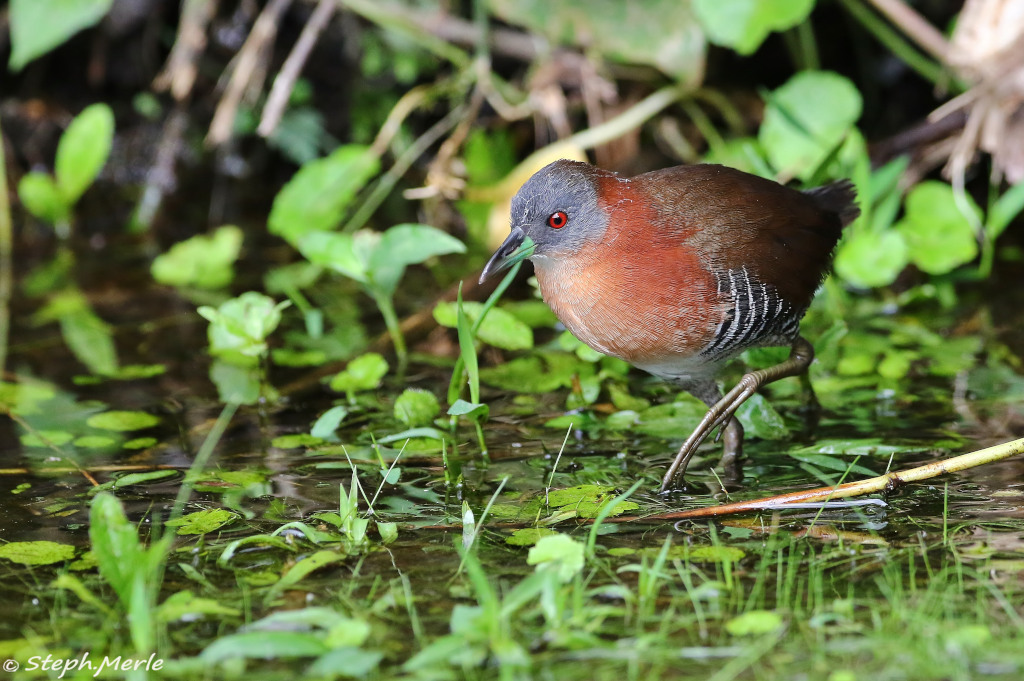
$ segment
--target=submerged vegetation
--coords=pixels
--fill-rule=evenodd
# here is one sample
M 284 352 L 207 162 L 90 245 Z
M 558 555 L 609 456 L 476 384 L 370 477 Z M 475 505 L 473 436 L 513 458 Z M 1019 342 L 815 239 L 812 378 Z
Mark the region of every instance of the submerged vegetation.
M 348 0 L 241 2 L 130 0 L 11 0 L 8 69 L 1 77 L 0 245 L 0 448 L 5 454 L 0 554 L 8 616 L 0 629 L 5 670 L 26 678 L 91 678 L 96 674 L 136 678 L 803 679 L 1019 679 L 1024 672 L 1024 497 L 1018 460 L 854 500 L 706 521 L 665 521 L 671 511 L 870 478 L 1020 436 L 1024 381 L 1020 374 L 1022 160 L 991 140 L 1020 138 L 1020 22 L 978 10 L 984 3 L 931 3 L 924 18 L 900 2 L 850 0 L 638 2 L 478 0 L 457 8 L 445 3 Z M 795 380 L 774 383 L 737 412 L 749 438 L 744 486 L 726 492 L 712 468 L 719 447 L 706 444 L 692 464 L 686 493 L 654 495 L 666 462 L 706 408 L 697 400 L 591 349 L 563 330 L 517 266 L 495 285 L 476 282 L 487 255 L 507 234 L 509 198 L 534 171 L 556 158 L 588 158 L 627 173 L 686 162 L 719 162 L 803 188 L 846 176 L 856 184 L 861 210 L 802 326 L 819 359 L 810 367 L 820 412 Z M 754 350 L 724 378 L 778 362 L 781 350 Z

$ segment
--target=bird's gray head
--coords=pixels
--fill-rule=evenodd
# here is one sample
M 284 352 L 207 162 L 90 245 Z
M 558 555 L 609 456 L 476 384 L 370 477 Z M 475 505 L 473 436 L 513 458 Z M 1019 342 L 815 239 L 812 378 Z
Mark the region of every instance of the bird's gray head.
M 527 258 L 564 257 L 579 251 L 587 241 L 601 240 L 608 225 L 608 215 L 598 207 L 597 179 L 606 173 L 586 163 L 562 159 L 549 164 L 532 176 L 518 191 L 511 202 L 511 234 L 489 260 L 480 281 Z

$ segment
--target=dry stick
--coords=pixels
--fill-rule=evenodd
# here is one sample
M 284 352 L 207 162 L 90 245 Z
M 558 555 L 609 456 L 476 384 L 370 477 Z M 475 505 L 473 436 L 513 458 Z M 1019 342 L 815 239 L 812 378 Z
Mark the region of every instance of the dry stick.
M 946 64 L 950 47 L 949 43 L 943 35 L 911 7 L 901 0 L 868 0 L 877 10 L 886 16 L 923 49 L 929 53 L 941 63 Z
M 894 472 L 866 480 L 830 487 L 824 487 L 729 504 L 641 516 L 621 516 L 604 518 L 603 523 L 657 522 L 707 518 L 764 510 L 783 510 L 787 508 L 801 508 L 807 502 L 819 502 L 893 490 L 905 484 L 968 469 L 1006 459 L 1024 452 L 1024 437 L 1010 442 L 900 472 Z M 409 526 L 409 530 L 458 530 L 462 526 L 458 524 L 440 524 L 415 527 Z M 513 522 L 491 524 L 490 528 L 511 529 L 537 526 L 534 522 Z M 591 524 L 595 520 L 576 518 L 578 524 Z
M 180 102 L 186 99 L 192 91 L 198 70 L 198 61 L 207 44 L 207 28 L 216 11 L 218 0 L 186 0 L 183 7 L 177 36 L 164 68 L 154 81 L 153 86 L 156 91 L 170 90 L 175 100 Z
M 257 132 L 261 137 L 268 137 L 278 126 L 296 81 L 321 33 L 328 24 L 336 8 L 336 0 L 320 0 L 317 6 L 304 26 L 299 38 L 279 71 L 267 100 Z
M 908 483 L 932 478 L 944 474 L 960 471 L 1001 460 L 1024 453 L 1024 437 L 1017 440 L 903 471 L 892 472 L 878 477 L 831 487 L 818 488 L 769 497 L 709 507 L 673 512 L 652 516 L 628 518 L 616 518 L 617 522 L 632 520 L 674 520 L 713 517 L 750 511 L 782 509 L 788 505 L 803 502 L 824 501 L 892 490 Z
M 292 0 L 271 0 L 263 10 L 255 22 L 246 40 L 235 59 L 235 67 L 224 93 L 218 105 L 206 139 L 206 145 L 216 147 L 228 140 L 232 132 L 238 107 L 255 73 L 260 65 L 263 52 L 273 41 L 277 32 L 277 25 L 281 17 L 290 5 Z

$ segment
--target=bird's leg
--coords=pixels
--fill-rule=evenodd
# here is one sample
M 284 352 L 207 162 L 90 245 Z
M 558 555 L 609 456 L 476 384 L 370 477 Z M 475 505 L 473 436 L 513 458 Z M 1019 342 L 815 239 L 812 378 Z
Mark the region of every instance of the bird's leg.
M 722 464 L 735 466 L 738 462 L 743 432 L 737 421 L 731 417 L 739 407 L 762 386 L 780 379 L 805 373 L 814 358 L 813 346 L 804 338 L 798 336 L 793 344 L 789 357 L 778 365 L 745 374 L 734 388 L 710 408 L 700 423 L 684 443 L 664 476 L 660 492 L 672 488 L 673 481 L 684 474 L 689 460 L 703 441 L 716 427 L 725 426 L 725 448 Z

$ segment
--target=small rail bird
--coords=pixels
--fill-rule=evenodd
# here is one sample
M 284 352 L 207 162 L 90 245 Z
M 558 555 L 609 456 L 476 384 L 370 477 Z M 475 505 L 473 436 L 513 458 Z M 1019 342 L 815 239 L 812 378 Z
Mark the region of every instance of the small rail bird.
M 803 192 L 724 166 L 705 164 L 673 167 L 626 178 L 581 162 L 560 159 L 538 171 L 519 190 L 511 204 L 511 233 L 487 263 L 480 281 L 525 259 L 532 259 L 542 296 L 564 325 L 586 345 L 675 383 L 704 402 L 710 410 L 682 446 L 663 479 L 662 491 L 671 488 L 702 441 L 717 427 L 723 427 L 723 465 L 738 471 L 744 429 L 732 415 L 761 385 L 806 372 L 814 356 L 813 346 L 799 334 L 799 324 L 830 264 L 841 230 L 859 215 L 852 184 L 845 180 Z M 714 378 L 725 363 L 746 349 L 765 346 L 790 346 L 790 357 L 776 366 L 748 373 L 724 398 Z

